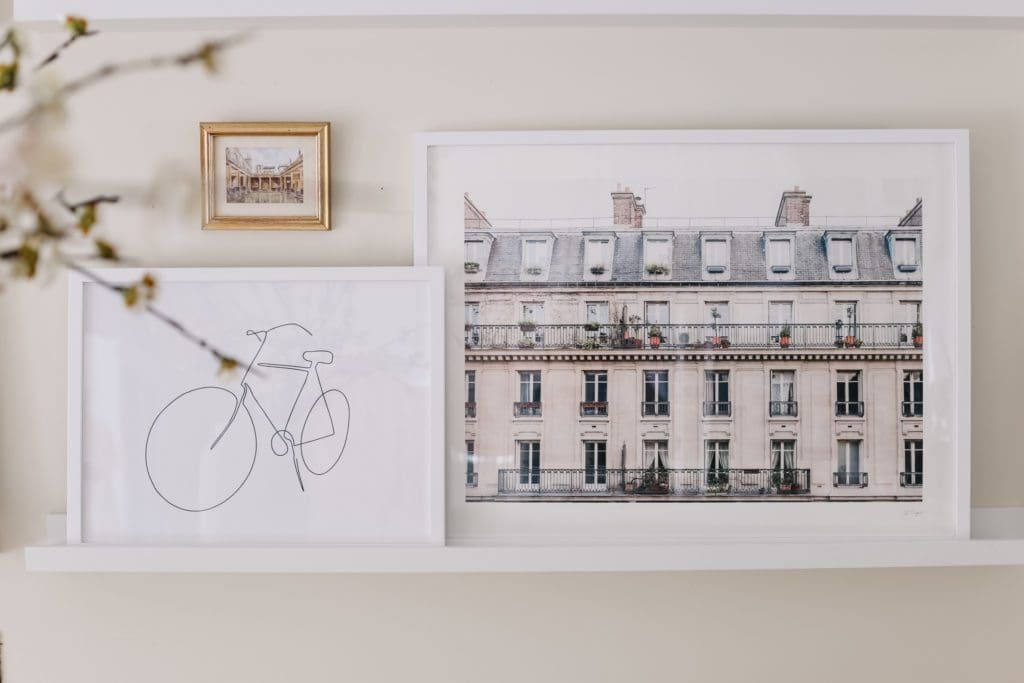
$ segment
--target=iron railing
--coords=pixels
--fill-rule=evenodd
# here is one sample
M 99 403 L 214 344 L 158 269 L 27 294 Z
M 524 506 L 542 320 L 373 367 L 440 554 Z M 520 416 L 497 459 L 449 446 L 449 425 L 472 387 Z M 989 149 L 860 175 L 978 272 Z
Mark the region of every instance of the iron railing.
M 796 401 L 769 401 L 769 416 L 776 416 L 797 417 L 798 413 Z
M 599 416 L 603 417 L 608 416 L 608 401 L 598 401 L 596 402 L 580 402 L 580 415 L 586 417 L 595 416 Z
M 913 323 L 865 323 L 837 325 L 833 323 L 775 324 L 720 324 L 716 326 L 696 324 L 591 324 L 547 324 L 524 328 L 517 324 L 470 325 L 465 334 L 466 347 L 473 349 L 571 349 L 592 350 L 649 348 L 666 349 L 765 349 L 778 348 L 801 349 L 913 349 Z M 789 327 L 789 342 L 784 348 L 779 339 L 783 327 Z M 651 330 L 660 331 L 659 343 L 651 345 Z
M 465 404 L 465 418 L 476 418 L 476 402 L 470 402 L 466 401 Z
M 670 405 L 668 401 L 644 401 L 642 404 L 642 416 L 669 416 L 669 407 Z
M 902 413 L 903 417 L 923 417 L 923 401 L 902 401 Z
M 862 417 L 864 414 L 864 401 L 837 401 L 835 405 L 836 409 L 835 416 L 851 416 Z
M 868 472 L 834 472 L 833 477 L 833 485 L 837 487 L 856 487 L 863 488 L 868 486 Z
M 498 495 L 530 495 L 579 496 L 595 495 L 630 496 L 698 496 L 707 495 L 760 496 L 806 494 L 810 489 L 810 469 L 664 469 L 606 468 L 574 469 L 569 468 L 549 469 L 498 469 Z
M 513 405 L 514 416 L 519 417 L 540 417 L 542 414 L 542 402 L 515 402 Z
M 731 416 L 731 401 L 705 401 L 703 404 L 703 414 L 706 416 Z
M 919 472 L 900 472 L 900 487 L 919 487 L 923 486 L 923 472 L 917 471 Z

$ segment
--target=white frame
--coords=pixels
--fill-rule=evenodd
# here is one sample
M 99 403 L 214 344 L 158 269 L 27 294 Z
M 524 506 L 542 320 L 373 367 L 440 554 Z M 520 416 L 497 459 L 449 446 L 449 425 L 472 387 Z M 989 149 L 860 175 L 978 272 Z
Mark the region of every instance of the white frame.
M 752 130 L 548 131 L 446 132 L 424 133 L 417 136 L 415 149 L 414 262 L 418 265 L 428 264 L 429 232 L 429 170 L 431 149 L 464 146 L 543 145 L 725 144 L 950 144 L 952 152 L 953 222 L 952 249 L 940 252 L 935 246 L 937 240 L 925 240 L 930 272 L 952 273 L 956 293 L 941 305 L 935 296 L 924 296 L 932 329 L 939 327 L 949 343 L 942 351 L 954 359 L 955 369 L 944 389 L 951 396 L 952 414 L 943 416 L 949 425 L 949 443 L 954 452 L 952 456 L 954 487 L 950 528 L 952 538 L 968 538 L 970 533 L 970 227 L 969 160 L 969 136 L 967 130 Z M 561 539 L 565 543 L 608 543 L 608 539 L 597 537 L 573 537 Z M 928 366 L 937 344 L 926 345 L 924 366 Z M 934 373 L 926 373 L 926 385 L 935 381 Z M 518 536 L 515 542 L 530 543 L 531 539 Z M 679 538 L 665 538 L 666 543 L 679 543 Z M 769 533 L 757 537 L 763 539 L 773 537 Z M 489 537 L 484 543 L 495 545 Z M 462 490 L 450 492 L 460 496 Z M 929 395 L 939 395 L 937 389 Z
M 232 267 L 228 268 L 113 268 L 95 269 L 95 274 L 107 282 L 117 285 L 137 282 L 146 272 L 155 274 L 159 282 L 308 281 L 372 281 L 419 282 L 430 289 L 429 332 L 425 339 L 430 342 L 431 402 L 427 408 L 431 417 L 431 431 L 427 446 L 430 478 L 426 484 L 428 491 L 428 533 L 423 543 L 393 544 L 389 546 L 443 545 L 445 538 L 445 473 L 444 386 L 445 378 L 444 323 L 444 272 L 439 268 L 414 267 L 346 268 L 324 267 L 285 267 L 263 268 Z M 85 315 L 83 304 L 85 288 L 92 280 L 76 272 L 70 272 L 68 284 L 68 443 L 66 543 L 70 545 L 91 545 L 82 539 L 82 446 L 83 334 Z

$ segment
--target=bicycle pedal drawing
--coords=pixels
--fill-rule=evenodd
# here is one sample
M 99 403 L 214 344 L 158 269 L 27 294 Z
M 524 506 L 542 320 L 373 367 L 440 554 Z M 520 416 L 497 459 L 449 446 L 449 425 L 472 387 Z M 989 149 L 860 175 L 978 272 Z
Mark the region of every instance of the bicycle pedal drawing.
M 217 386 L 202 386 L 187 390 L 176 396 L 157 413 L 148 431 L 145 448 L 146 470 L 154 491 L 172 507 L 188 512 L 205 512 L 225 504 L 243 488 L 254 470 L 259 446 L 257 422 L 271 429 L 269 442 L 272 453 L 279 457 L 291 456 L 300 492 L 305 492 L 304 472 L 314 476 L 325 476 L 338 465 L 347 444 L 351 419 L 349 399 L 340 389 L 323 387 L 319 368 L 332 364 L 335 357 L 331 351 L 309 349 L 301 353 L 302 363 L 261 361 L 260 357 L 272 335 L 277 339 L 285 332 L 313 337 L 310 331 L 298 323 L 290 322 L 259 331 L 248 330 L 245 335 L 254 337 L 258 345 L 235 390 Z M 257 396 L 250 380 L 255 368 L 301 374 L 301 384 L 290 404 L 287 416 L 279 426 Z

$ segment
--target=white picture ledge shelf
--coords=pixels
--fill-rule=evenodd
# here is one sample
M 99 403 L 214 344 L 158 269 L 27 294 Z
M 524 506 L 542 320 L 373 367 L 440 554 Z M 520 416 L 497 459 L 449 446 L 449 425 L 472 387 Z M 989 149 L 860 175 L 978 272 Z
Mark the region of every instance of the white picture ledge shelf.
M 605 546 L 485 546 L 451 545 L 444 547 L 166 547 L 67 545 L 60 543 L 26 548 L 26 570 L 42 572 L 330 573 L 519 572 L 746 570 L 1024 565 L 1024 508 L 974 508 L 971 540 L 898 540 L 695 542 L 667 545 Z M 63 515 L 54 515 L 47 521 L 51 536 L 62 533 Z

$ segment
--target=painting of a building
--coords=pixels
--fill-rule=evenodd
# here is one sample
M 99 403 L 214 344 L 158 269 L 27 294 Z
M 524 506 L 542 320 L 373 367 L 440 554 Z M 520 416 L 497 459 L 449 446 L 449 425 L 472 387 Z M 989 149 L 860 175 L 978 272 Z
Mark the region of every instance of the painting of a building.
M 227 147 L 226 152 L 226 190 L 228 203 L 302 203 L 304 191 L 303 160 L 301 150 L 284 150 L 264 148 L 243 148 Z
M 782 192 L 774 214 L 758 220 L 650 218 L 645 202 L 627 187 L 612 191 L 608 218 L 579 220 L 493 219 L 465 195 L 465 408 L 466 496 L 469 501 L 684 501 L 921 500 L 924 471 L 922 347 L 922 201 L 909 198 L 905 215 L 851 220 L 813 216 L 811 195 L 798 187 Z

